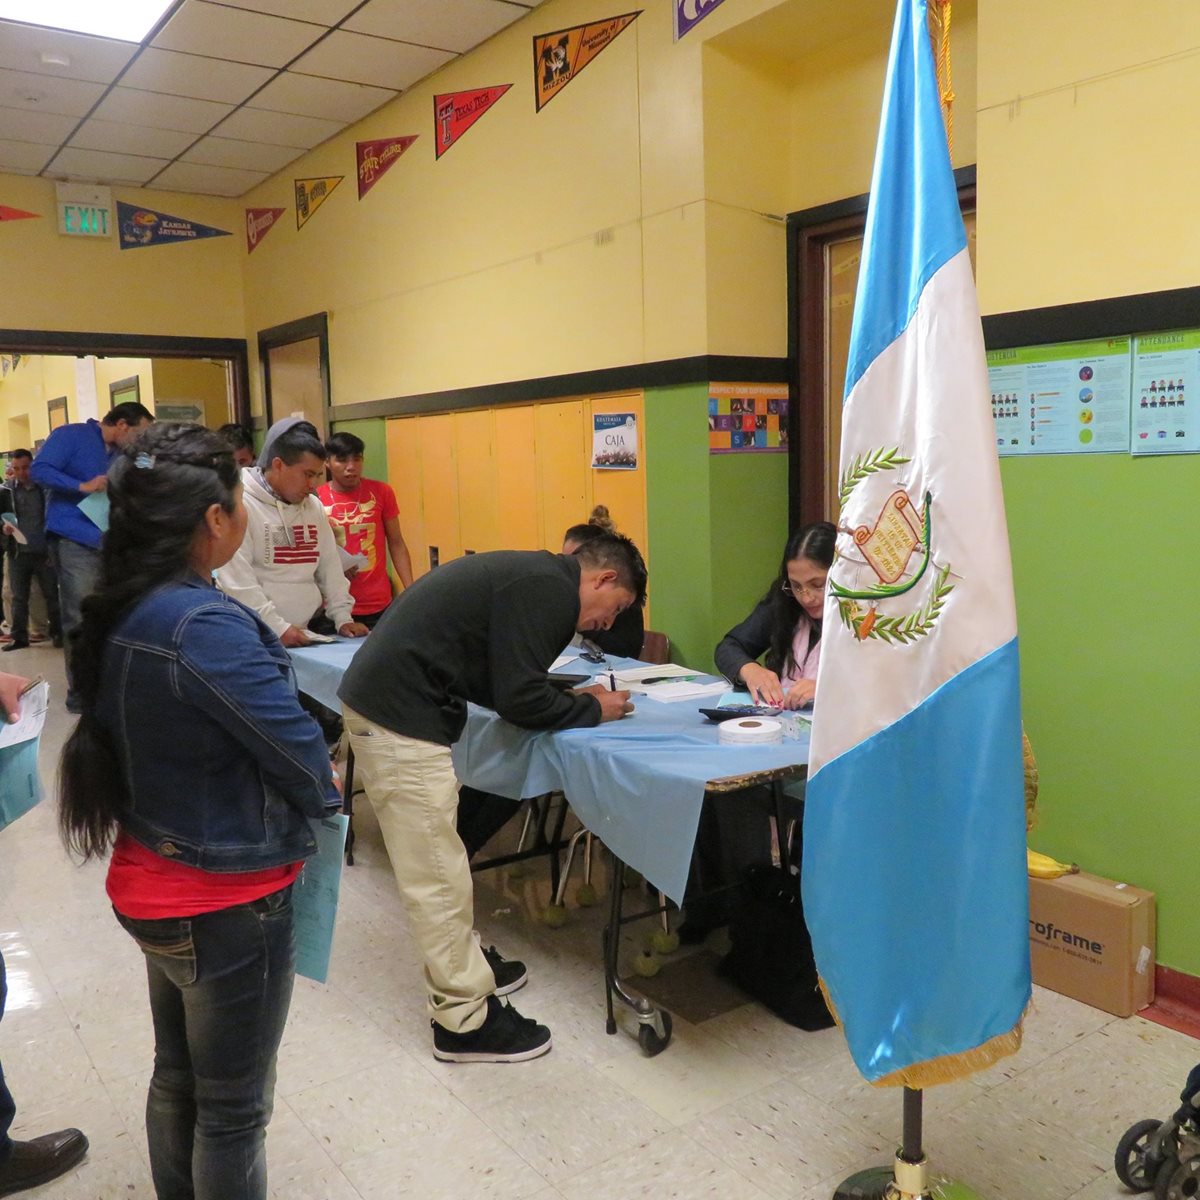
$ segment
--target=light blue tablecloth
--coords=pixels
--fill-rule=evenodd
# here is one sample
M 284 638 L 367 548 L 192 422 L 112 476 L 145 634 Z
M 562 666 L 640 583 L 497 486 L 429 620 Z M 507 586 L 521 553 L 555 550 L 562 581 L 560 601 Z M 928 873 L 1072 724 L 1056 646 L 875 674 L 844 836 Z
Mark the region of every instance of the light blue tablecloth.
M 533 797 L 555 789 L 564 791 L 580 821 L 620 858 L 677 901 L 682 901 L 707 782 L 807 763 L 808 739 L 762 746 L 727 746 L 718 744 L 717 726 L 699 715 L 698 707 L 715 705 L 715 699 L 666 703 L 635 696 L 636 711 L 630 718 L 592 728 L 540 733 L 517 728 L 486 709 L 470 705 L 465 733 L 452 749 L 456 773 L 462 783 L 515 798 Z M 330 707 L 340 708 L 335 690 L 360 641 L 350 640 L 291 651 L 300 689 Z M 561 669 L 574 672 L 596 671 L 582 660 Z M 617 659 L 618 669 L 633 662 Z

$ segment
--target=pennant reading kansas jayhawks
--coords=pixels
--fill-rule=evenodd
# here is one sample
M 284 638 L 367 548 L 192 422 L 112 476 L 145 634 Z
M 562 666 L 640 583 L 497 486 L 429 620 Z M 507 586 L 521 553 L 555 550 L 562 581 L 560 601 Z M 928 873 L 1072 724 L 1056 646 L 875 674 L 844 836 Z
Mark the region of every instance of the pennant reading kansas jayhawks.
M 1017 1049 L 1030 987 L 1017 643 L 1010 561 L 977 300 L 944 131 L 924 0 L 900 0 L 893 34 L 850 347 L 843 418 L 839 553 L 829 576 L 805 812 L 803 892 L 818 968 L 859 1070 L 872 1082 L 922 1087 L 966 1075 Z
M 166 213 L 144 208 L 118 201 L 119 246 L 122 250 L 226 236 L 230 236 L 230 232 Z

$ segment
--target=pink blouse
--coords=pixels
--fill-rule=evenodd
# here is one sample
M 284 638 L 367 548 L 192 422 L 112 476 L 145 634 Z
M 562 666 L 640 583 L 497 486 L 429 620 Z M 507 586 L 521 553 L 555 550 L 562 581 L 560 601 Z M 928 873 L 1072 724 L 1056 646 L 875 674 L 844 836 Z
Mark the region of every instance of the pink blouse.
M 781 683 L 788 686 L 801 679 L 816 679 L 822 641 L 818 639 L 810 650 L 811 623 L 806 616 L 802 616 L 796 627 L 793 640 L 791 657 L 793 664 L 781 678 Z

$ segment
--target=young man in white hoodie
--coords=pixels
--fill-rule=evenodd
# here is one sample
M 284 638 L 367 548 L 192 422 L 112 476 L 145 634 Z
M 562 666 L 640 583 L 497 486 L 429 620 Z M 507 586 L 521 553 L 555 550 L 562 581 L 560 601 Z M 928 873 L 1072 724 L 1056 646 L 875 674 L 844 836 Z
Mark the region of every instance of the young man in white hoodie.
M 325 480 L 325 450 L 312 424 L 297 418 L 286 418 L 270 427 L 257 466 L 243 469 L 242 477 L 248 521 L 245 537 L 233 559 L 215 573 L 221 589 L 256 611 L 287 648 L 307 645 L 309 626 L 323 615 L 339 634 L 350 637 L 366 636 L 368 628 L 352 619 L 353 603 L 341 563 L 334 535 L 315 491 Z

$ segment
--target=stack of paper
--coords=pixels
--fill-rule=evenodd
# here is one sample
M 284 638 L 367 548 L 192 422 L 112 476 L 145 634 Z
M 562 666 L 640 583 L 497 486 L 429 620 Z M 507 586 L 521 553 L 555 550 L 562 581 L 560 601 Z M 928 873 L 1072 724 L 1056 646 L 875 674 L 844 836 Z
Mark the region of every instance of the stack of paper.
M 663 702 L 673 702 L 698 699 L 706 696 L 721 694 L 729 689 L 729 683 L 722 677 L 698 672 L 675 664 L 645 666 L 615 672 L 617 687 Z

